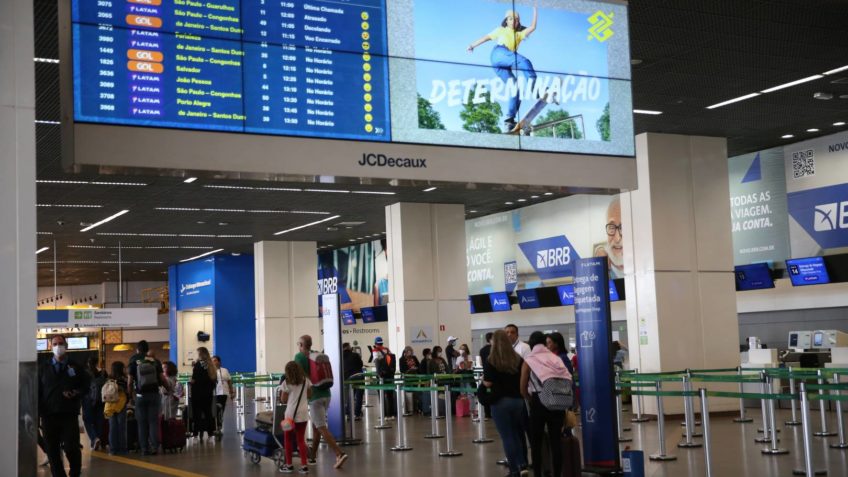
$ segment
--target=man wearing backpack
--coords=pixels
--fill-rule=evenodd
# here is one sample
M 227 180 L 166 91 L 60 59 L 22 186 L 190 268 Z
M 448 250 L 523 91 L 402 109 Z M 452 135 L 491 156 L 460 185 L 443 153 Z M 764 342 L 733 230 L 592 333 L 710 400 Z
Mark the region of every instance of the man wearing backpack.
M 128 368 L 128 376 L 127 395 L 135 401 L 135 415 L 138 425 L 139 449 L 146 455 L 156 455 L 159 446 L 158 435 L 158 421 L 161 405 L 161 400 L 159 390 L 160 386 L 168 388 L 167 381 L 164 376 L 162 364 L 157 360 L 148 357 L 149 345 L 145 340 L 140 340 L 137 346 L 137 353 L 130 358 Z
M 382 384 L 393 384 L 397 367 L 396 356 L 387 348 L 382 348 L 382 351 L 374 351 L 374 355 L 375 371 L 378 377 L 382 379 Z M 384 402 L 382 403 L 386 420 L 394 420 L 397 415 L 397 409 L 395 391 L 384 391 Z
M 335 469 L 340 469 L 349 456 L 341 450 L 328 428 L 328 413 L 331 396 L 331 392 L 329 388 L 324 389 L 313 387 L 312 395 L 309 399 L 309 414 L 313 427 L 313 436 L 309 461 L 310 465 L 315 463 L 318 448 L 322 436 L 336 455 Z M 313 381 L 314 375 L 311 370 L 316 366 L 324 366 L 323 359 L 321 365 L 314 359 L 319 356 L 311 351 L 312 339 L 310 335 L 303 335 L 297 341 L 299 352 L 295 355 L 294 360 Z M 326 372 L 318 373 L 332 381 L 331 369 L 328 377 Z M 312 382 L 313 386 L 321 384 Z

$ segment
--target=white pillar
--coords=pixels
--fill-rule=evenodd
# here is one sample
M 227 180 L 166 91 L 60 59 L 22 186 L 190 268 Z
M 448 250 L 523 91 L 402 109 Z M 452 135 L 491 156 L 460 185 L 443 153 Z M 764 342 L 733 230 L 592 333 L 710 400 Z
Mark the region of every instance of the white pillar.
M 447 337 L 452 335 L 458 338 L 457 344 L 468 343 L 471 347 L 471 326 L 467 290 L 465 242 L 465 214 L 463 205 L 443 204 L 397 203 L 386 208 L 388 262 L 389 266 L 389 347 L 398 354 L 406 345 L 412 345 L 419 357 L 423 348 L 438 345 L 445 347 Z M 424 333 L 432 341 L 425 340 Z
M 5 0 L 0 3 L 0 221 L 3 225 L 0 229 L 0 302 L 4 306 L 3 331 L 0 335 L 0 393 L 3 397 L 3 404 L 0 408 L 0 435 L 4 436 L 5 445 L 0 446 L 0 459 L 4 475 L 36 475 L 37 384 L 36 353 L 33 342 L 36 334 L 36 270 L 35 257 L 36 231 L 35 186 L 36 166 L 34 121 L 35 117 L 33 6 L 32 0 Z
M 267 242 L 254 243 L 256 309 L 257 373 L 283 372 L 286 363 L 291 360 L 297 352 L 297 337 L 306 334 L 313 336 L 313 349 L 321 349 L 321 328 L 318 316 L 317 279 L 317 250 L 315 242 Z
M 622 221 L 628 242 L 625 248 L 626 302 L 631 366 L 645 372 L 734 367 L 739 364 L 738 329 L 731 234 L 728 207 L 729 188 L 725 139 L 646 133 L 636 137 L 639 189 L 622 195 L 623 216 Z M 667 414 L 682 413 L 682 399 L 666 399 L 664 407 Z M 710 401 L 711 410 L 731 410 L 736 402 L 716 399 Z M 656 412 L 654 399 L 644 399 L 647 412 Z

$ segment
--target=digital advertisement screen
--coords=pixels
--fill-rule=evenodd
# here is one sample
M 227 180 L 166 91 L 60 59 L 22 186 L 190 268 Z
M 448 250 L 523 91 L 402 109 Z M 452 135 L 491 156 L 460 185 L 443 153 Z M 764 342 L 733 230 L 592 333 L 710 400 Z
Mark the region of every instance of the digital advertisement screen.
M 621 300 L 616 286 L 614 281 L 611 279 L 610 281 L 609 279 L 609 284 L 610 302 L 617 301 Z
M 37 339 L 36 342 L 36 350 L 39 351 L 47 351 L 48 349 L 48 339 L 44 338 L 45 339 Z
M 770 267 L 764 263 L 759 263 L 755 264 L 735 266 L 736 290 L 741 291 L 754 290 L 759 289 L 774 288 L 774 283 L 772 278 Z
M 341 310 L 341 316 L 343 324 L 348 325 L 355 325 L 356 321 L 355 316 L 353 310 L 347 309 L 345 310 Z
M 505 292 L 496 292 L 491 294 L 490 292 L 489 297 L 491 304 L 492 311 L 494 312 L 511 311 L 511 306 L 508 294 Z
M 569 284 L 567 285 L 561 285 L 557 287 L 557 290 L 560 298 L 560 302 L 562 306 L 574 306 L 574 297 L 573 284 Z
M 89 341 L 88 337 L 67 337 L 67 350 L 85 350 L 89 348 Z
M 520 290 L 517 290 L 518 303 L 521 309 L 529 309 L 538 308 L 541 306 L 535 289 L 524 289 Z
M 361 314 L 363 323 L 387 322 L 388 320 L 387 306 L 378 306 L 374 307 L 365 307 L 361 308 Z
M 215 0 L 204 2 L 185 0 L 71 0 L 74 109 L 74 120 L 79 122 L 340 139 L 606 155 L 633 156 L 634 147 L 627 6 L 621 4 L 579 0 L 273 0 Z
M 823 257 L 811 257 L 809 258 L 792 259 L 786 260 L 786 265 L 792 285 L 799 286 L 830 283 L 830 281 Z

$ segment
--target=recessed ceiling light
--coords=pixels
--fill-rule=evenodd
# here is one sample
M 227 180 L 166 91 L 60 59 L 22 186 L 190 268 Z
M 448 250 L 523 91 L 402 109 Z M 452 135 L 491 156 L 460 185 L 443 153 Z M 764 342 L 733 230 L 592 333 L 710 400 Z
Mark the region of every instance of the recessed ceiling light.
M 643 61 L 643 60 L 635 58 L 631 58 L 630 63 L 631 61 L 631 65 L 638 65 L 642 63 Z
M 397 194 L 395 192 L 381 191 L 352 191 L 353 194 L 362 194 L 383 195 L 393 195 Z
M 509 201 L 505 202 L 505 205 L 513 205 L 513 202 Z
M 125 209 L 119 212 L 100 221 L 90 225 L 80 230 L 80 232 L 85 232 L 90 230 L 96 227 L 108 222 L 129 212 L 130 211 Z
M 36 255 L 37 255 L 45 251 L 49 250 L 49 247 L 42 247 L 36 251 Z
M 221 226 L 226 226 L 230 224 L 227 222 L 219 222 L 218 225 Z
M 543 194 L 546 196 L 550 196 L 554 194 L 551 192 L 547 192 Z
M 848 70 L 848 65 L 841 67 L 824 72 L 823 75 L 829 75 L 846 70 Z
M 423 192 L 429 192 L 437 189 L 438 188 L 434 186 L 423 190 Z
M 812 133 L 817 132 L 821 131 L 817 128 L 810 128 L 805 131 Z
M 348 190 L 325 189 L 324 189 L 304 189 L 304 192 L 326 193 L 350 193 L 350 191 Z
M 824 76 L 817 74 L 797 80 L 786 83 L 766 89 L 761 91 L 763 93 L 768 93 L 776 91 L 793 86 L 811 81 L 822 78 Z
M 348 239 L 349 242 L 355 242 L 355 239 Z
M 521 198 L 523 199 L 518 199 L 517 202 L 526 202 L 526 199 L 525 199 Z
M 189 183 L 189 184 L 194 182 L 199 178 L 195 177 L 188 177 L 190 178 L 186 178 L 183 182 L 185 183 Z
M 844 126 L 846 123 L 844 121 L 841 121 L 833 123 L 833 126 Z
M 37 124 L 55 125 L 59 125 L 62 123 L 58 121 L 46 120 L 35 120 L 34 123 Z
M 649 110 L 637 109 L 633 109 L 633 113 L 637 114 L 654 115 L 661 115 L 662 113 L 661 111 Z
M 336 219 L 340 217 L 340 215 L 334 215 L 336 216 L 329 217 L 321 220 L 298 226 L 284 230 L 274 233 L 274 235 L 281 235 L 290 232 L 298 230 L 315 225 L 332 220 Z
M 469 213 L 477 213 L 477 210 L 469 210 Z
M 715 109 L 727 105 L 745 100 L 756 97 L 760 95 L 760 93 L 752 93 L 747 95 L 746 95 L 735 98 L 722 102 L 711 105 L 706 107 L 706 109 Z
M 538 195 L 535 195 L 531 196 L 531 199 L 538 199 L 539 197 Z
M 34 60 L 35 62 L 46 63 L 58 64 L 60 62 L 59 59 L 45 58 L 35 57 Z
M 205 223 L 205 221 L 197 221 L 196 223 L 200 225 L 206 224 Z
M 792 134 L 786 134 L 780 137 L 784 139 L 789 139 L 794 137 L 794 135 Z
M 210 255 L 223 251 L 223 249 L 215 249 L 217 250 L 210 251 L 187 259 L 181 260 L 179 261 L 182 263 L 190 261 Z

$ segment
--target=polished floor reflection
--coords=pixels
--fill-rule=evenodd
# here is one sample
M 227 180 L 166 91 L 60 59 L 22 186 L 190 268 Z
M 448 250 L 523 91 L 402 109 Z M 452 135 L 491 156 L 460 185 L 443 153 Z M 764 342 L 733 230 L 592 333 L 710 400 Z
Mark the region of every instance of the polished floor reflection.
M 395 445 L 397 422 L 388 422 L 390 429 L 376 430 L 372 428 L 377 422 L 377 408 L 371 407 L 363 421 L 357 423 L 357 437 L 364 437 L 362 445 L 347 447 L 350 458 L 341 471 L 334 471 L 332 453 L 326 448 L 321 449 L 317 466 L 309 467 L 312 476 L 353 475 L 377 475 L 413 477 L 455 477 L 471 475 L 499 476 L 507 472 L 495 463 L 503 453 L 492 422 L 486 422 L 486 432 L 496 441 L 488 444 L 475 444 L 471 441 L 477 437 L 477 425 L 469 418 L 455 418 L 454 447 L 463 455 L 455 457 L 438 457 L 446 445 L 444 439 L 429 440 L 422 437 L 430 431 L 430 420 L 422 417 L 406 418 L 409 443 L 414 449 L 407 452 L 393 452 L 388 449 Z M 240 436 L 234 432 L 234 417 L 231 407 L 228 411 L 225 438 L 220 442 L 191 442 L 184 453 L 146 457 L 130 454 L 131 462 L 118 462 L 104 459 L 85 450 L 83 475 L 132 477 L 168 475 L 187 477 L 206 476 L 252 476 L 277 474 L 271 461 L 264 458 L 259 465 L 251 464 L 240 448 Z M 780 446 L 790 451 L 785 455 L 762 455 L 761 450 L 767 445 L 754 443 L 761 425 L 757 409 L 750 409 L 754 423 L 735 424 L 731 415 L 716 416 L 711 419 L 713 476 L 764 477 L 791 476 L 793 469 L 803 468 L 803 451 L 800 427 L 788 427 L 781 424 L 790 416 L 787 410 L 779 410 Z M 628 413 L 625 422 L 632 430 L 624 434 L 634 440 L 621 445 L 646 451 L 646 477 L 706 476 L 703 448 L 678 448 L 681 437 L 680 419 L 668 419 L 665 426 L 667 453 L 675 455 L 677 460 L 663 463 L 648 462 L 647 455 L 655 453 L 658 448 L 657 425 L 655 421 L 638 424 L 630 422 Z M 827 470 L 830 476 L 848 476 L 848 450 L 831 449 L 828 445 L 839 441 L 836 437 L 813 437 L 812 448 L 816 469 Z M 836 414 L 828 411 L 829 428 L 836 431 Z M 819 413 L 813 411 L 813 432 L 820 429 Z M 41 467 L 38 476 L 49 476 L 49 468 Z M 443 432 L 445 424 L 443 420 L 438 423 Z

